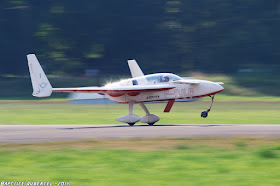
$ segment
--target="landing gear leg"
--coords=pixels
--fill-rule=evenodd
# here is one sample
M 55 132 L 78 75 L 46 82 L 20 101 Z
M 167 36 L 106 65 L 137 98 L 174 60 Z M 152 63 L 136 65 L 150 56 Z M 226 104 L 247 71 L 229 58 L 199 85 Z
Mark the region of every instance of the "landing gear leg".
M 133 115 L 133 108 L 134 102 L 129 102 L 129 115 Z
M 212 98 L 212 101 L 211 101 L 209 109 L 207 111 L 203 111 L 201 114 L 201 117 L 206 118 L 207 117 L 209 112 L 210 112 L 214 99 L 214 96 L 216 95 L 211 95 L 213 96 L 208 96 Z
M 138 116 L 133 114 L 133 108 L 134 102 L 129 102 L 129 114 L 124 116 L 122 116 L 116 119 L 118 121 L 126 123 L 130 125 L 131 126 L 132 126 L 139 121 L 140 121 L 141 118 Z
M 150 124 L 148 125 L 151 126 L 158 121 L 159 121 L 160 118 L 156 115 L 154 114 L 150 114 L 149 110 L 147 108 L 144 104 L 145 103 L 139 103 L 139 104 L 145 112 L 146 114 L 146 115 L 141 117 L 140 122 L 146 123 Z
M 134 102 L 129 102 L 129 115 L 133 115 L 133 110 Z M 133 125 L 137 122 L 132 121 L 134 122 L 128 123 L 130 127 L 131 126 L 135 126 Z

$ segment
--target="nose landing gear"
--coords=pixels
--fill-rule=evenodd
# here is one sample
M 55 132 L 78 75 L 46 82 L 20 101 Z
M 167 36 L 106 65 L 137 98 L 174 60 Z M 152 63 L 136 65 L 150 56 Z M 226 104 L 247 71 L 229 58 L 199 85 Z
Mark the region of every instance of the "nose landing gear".
M 203 111 L 201 114 L 201 117 L 206 118 L 208 116 L 208 112 L 207 111 Z
M 213 96 L 208 96 L 212 98 L 212 101 L 211 101 L 209 109 L 207 111 L 203 111 L 201 114 L 201 117 L 206 118 L 207 117 L 209 112 L 210 112 L 214 99 L 214 96 L 216 95 L 211 95 Z

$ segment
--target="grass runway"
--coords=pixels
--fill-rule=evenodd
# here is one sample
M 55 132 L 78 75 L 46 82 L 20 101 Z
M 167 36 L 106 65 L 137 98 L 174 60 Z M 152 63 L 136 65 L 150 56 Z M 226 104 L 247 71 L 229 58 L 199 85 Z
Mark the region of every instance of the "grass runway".
M 280 139 L 248 138 L 176 138 L 174 139 L 163 139 L 111 140 L 100 140 L 76 142 L 63 142 L 36 144 L 16 144 L 0 145 L 0 158 L 1 180 L 11 181 L 15 180 L 26 181 L 50 181 L 54 182 L 61 181 L 70 182 L 71 185 L 187 185 L 273 185 L 280 185 L 280 168 L 279 164 L 280 154 Z
M 273 102 L 243 101 L 239 102 L 225 101 L 215 101 L 208 118 L 201 118 L 200 115 L 201 111 L 208 109 L 210 101 L 200 101 L 202 102 L 179 103 L 175 103 L 170 113 L 163 113 L 166 103 L 146 104 L 151 113 L 156 114 L 162 119 L 156 124 L 280 124 L 280 116 L 279 112 L 280 108 L 280 101 Z M 128 104 L 104 105 L 75 105 L 66 103 L 46 101 L 45 102 L 33 101 L 21 101 L 19 102 L 1 102 L 0 107 L 0 124 L 81 124 L 111 124 L 120 123 L 114 120 L 118 117 L 128 114 Z M 140 116 L 146 115 L 139 105 L 134 106 L 134 113 Z

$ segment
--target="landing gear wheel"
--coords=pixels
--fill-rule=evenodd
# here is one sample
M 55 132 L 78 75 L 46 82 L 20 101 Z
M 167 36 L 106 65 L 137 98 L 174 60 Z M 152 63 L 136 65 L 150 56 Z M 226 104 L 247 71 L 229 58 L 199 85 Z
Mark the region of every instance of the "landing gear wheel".
M 207 111 L 203 111 L 201 114 L 201 117 L 206 118 L 207 117 L 209 112 L 210 112 L 214 99 L 214 96 L 216 95 L 213 95 L 208 97 L 211 97 L 212 100 L 211 101 L 209 109 Z
M 206 118 L 208 116 L 208 112 L 207 111 L 203 111 L 201 114 L 201 117 Z
M 148 123 L 149 126 L 153 126 L 155 124 L 153 123 Z
M 134 126 L 135 123 L 129 123 L 128 122 L 129 126 Z

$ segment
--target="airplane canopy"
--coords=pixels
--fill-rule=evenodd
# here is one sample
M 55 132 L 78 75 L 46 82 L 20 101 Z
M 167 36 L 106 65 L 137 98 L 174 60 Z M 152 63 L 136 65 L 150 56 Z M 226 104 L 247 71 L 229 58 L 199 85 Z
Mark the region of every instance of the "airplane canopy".
M 156 74 L 146 75 L 145 77 L 147 80 L 149 84 L 155 84 L 159 83 L 170 82 L 175 81 L 182 80 L 182 78 L 174 74 L 168 73 L 158 73 L 160 74 Z

